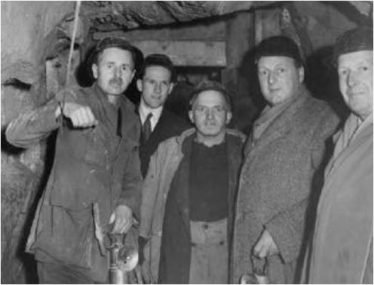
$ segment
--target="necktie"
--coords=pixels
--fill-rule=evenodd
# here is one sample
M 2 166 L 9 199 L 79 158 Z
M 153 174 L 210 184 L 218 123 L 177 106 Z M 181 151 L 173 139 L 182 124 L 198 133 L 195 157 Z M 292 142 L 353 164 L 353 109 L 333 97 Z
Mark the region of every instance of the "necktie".
M 145 121 L 142 126 L 141 141 L 143 143 L 147 141 L 151 133 L 151 121 L 152 113 L 149 113 Z

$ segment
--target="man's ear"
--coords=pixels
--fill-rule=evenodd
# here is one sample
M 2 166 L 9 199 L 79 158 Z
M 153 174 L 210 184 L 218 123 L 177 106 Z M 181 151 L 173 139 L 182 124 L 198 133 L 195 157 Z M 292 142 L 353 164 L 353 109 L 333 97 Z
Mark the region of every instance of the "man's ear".
M 226 115 L 226 125 L 227 125 L 231 122 L 232 116 L 232 112 L 230 111 L 228 111 Z
M 193 113 L 191 109 L 188 113 L 189 118 L 192 123 L 194 124 L 195 123 L 194 120 Z
M 92 66 L 93 77 L 96 79 L 98 78 L 98 66 L 94 63 Z
M 141 92 L 143 91 L 143 83 L 142 79 L 137 79 L 136 84 L 138 91 Z
M 304 82 L 305 72 L 304 67 L 300 67 L 298 70 L 299 74 L 299 82 L 302 83 Z

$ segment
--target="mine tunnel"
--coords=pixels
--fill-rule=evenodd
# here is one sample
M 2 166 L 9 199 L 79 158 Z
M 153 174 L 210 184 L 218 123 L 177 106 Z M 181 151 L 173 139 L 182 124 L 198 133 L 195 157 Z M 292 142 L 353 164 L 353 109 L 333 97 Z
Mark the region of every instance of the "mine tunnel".
M 84 63 L 90 48 L 98 41 L 107 36 L 122 37 L 138 47 L 144 54 L 165 53 L 171 58 L 177 69 L 178 82 L 167 103 L 167 107 L 181 117 L 185 116 L 190 92 L 194 85 L 205 79 L 220 81 L 229 91 L 233 102 L 234 117 L 232 125 L 247 134 L 254 120 L 265 105 L 260 95 L 251 51 L 262 40 L 273 35 L 285 35 L 292 38 L 303 52 L 307 63 L 306 84 L 316 97 L 330 102 L 343 119 L 348 113 L 341 101 L 338 89 L 336 72 L 331 64 L 332 45 L 339 34 L 359 25 L 372 25 L 372 2 L 348 1 L 335 2 L 315 1 L 284 2 L 280 1 L 103 1 L 56 1 L 33 1 L 27 2 L 1 1 L 1 125 L 2 129 L 1 184 L 1 227 L 2 249 L 1 283 L 38 283 L 34 257 L 24 252 L 26 240 L 29 233 L 36 206 L 45 185 L 53 160 L 53 135 L 28 149 L 19 149 L 9 144 L 4 137 L 4 131 L 11 120 L 21 113 L 43 104 L 67 85 L 88 86 L 92 83 Z M 133 86 L 124 94 L 136 104 L 140 96 Z

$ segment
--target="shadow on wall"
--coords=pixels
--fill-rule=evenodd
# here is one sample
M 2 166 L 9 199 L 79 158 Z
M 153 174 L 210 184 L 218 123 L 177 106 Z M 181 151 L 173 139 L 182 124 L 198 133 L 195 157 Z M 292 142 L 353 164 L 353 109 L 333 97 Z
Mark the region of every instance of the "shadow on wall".
M 316 98 L 327 101 L 340 118 L 344 120 L 349 113 L 349 111 L 345 104 L 339 91 L 337 71 L 333 61 L 333 46 L 328 46 L 319 49 L 311 54 L 306 61 L 306 71 L 305 82 L 307 87 Z
M 246 52 L 241 63 L 239 67 L 239 74 L 243 79 L 245 86 L 245 90 L 246 94 L 243 96 L 249 96 L 252 102 L 254 111 L 251 116 L 248 120 L 247 125 L 251 127 L 253 123 L 258 117 L 260 113 L 267 103 L 261 93 L 260 87 L 257 74 L 257 68 L 254 61 L 255 53 L 255 47 Z M 248 134 L 250 130 L 249 129 L 245 132 Z

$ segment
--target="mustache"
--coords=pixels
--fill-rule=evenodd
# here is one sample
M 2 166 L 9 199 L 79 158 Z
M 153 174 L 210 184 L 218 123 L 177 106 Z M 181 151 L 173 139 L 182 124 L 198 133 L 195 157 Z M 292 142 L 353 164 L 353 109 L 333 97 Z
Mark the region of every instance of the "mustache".
M 123 82 L 122 78 L 118 77 L 113 77 L 115 78 L 110 79 L 109 84 L 111 85 L 115 84 L 113 85 L 122 85 L 123 83 Z

